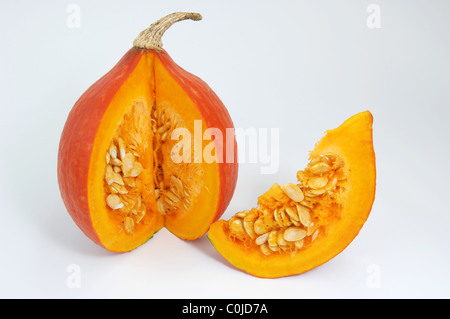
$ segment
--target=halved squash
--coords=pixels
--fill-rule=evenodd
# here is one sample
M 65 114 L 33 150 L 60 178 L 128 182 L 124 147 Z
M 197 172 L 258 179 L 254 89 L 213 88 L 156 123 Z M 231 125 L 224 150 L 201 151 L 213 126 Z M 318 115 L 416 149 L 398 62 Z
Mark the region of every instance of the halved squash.
M 310 155 L 307 167 L 297 173 L 297 182 L 284 185 L 275 184 L 264 194 L 258 198 L 258 204 L 256 208 L 236 213 L 230 220 L 220 220 L 211 225 L 207 236 L 219 253 L 233 265 L 257 277 L 273 278 L 299 274 L 314 268 L 328 261 L 344 250 L 357 235 L 368 217 L 375 197 L 376 176 L 375 159 L 372 136 L 372 115 L 368 110 L 350 118 L 337 128 L 327 131 L 326 135 L 319 141 Z
M 79 98 L 69 115 L 61 137 L 58 156 L 58 179 L 62 197 L 69 213 L 77 225 L 91 240 L 109 250 L 119 252 L 130 251 L 145 242 L 164 226 L 171 232 L 182 239 L 196 239 L 206 233 L 210 224 L 221 216 L 232 197 L 236 183 L 238 166 L 235 153 L 231 155 L 234 161 L 224 162 L 216 154 L 225 154 L 228 143 L 237 149 L 234 137 L 226 144 L 222 140 L 212 137 L 211 128 L 223 132 L 234 127 L 229 114 L 220 99 L 204 81 L 180 68 L 162 48 L 161 35 L 175 22 L 187 19 L 200 20 L 202 15 L 195 13 L 177 12 L 164 17 L 142 32 L 134 41 L 134 45 L 112 70 L 95 83 Z M 202 152 L 209 144 L 211 152 L 208 161 Z

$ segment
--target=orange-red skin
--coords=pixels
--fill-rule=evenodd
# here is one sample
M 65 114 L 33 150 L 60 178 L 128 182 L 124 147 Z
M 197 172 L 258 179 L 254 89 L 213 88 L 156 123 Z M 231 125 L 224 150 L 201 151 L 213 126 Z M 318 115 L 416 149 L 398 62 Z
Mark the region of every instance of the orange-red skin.
M 94 143 L 95 136 L 103 116 L 114 95 L 134 69 L 141 58 L 142 53 L 133 49 L 128 51 L 118 63 L 106 74 L 87 89 L 74 105 L 65 124 L 60 140 L 58 156 L 58 181 L 62 198 L 70 215 L 79 227 L 91 240 L 100 245 L 102 245 L 93 227 L 89 212 L 87 186 L 88 182 L 88 174 L 90 159 Z
M 99 245 L 103 246 L 93 227 L 88 204 L 88 177 L 90 160 L 96 134 L 104 114 L 117 91 L 133 71 L 144 54 L 157 54 L 170 73 L 184 89 L 198 108 L 206 124 L 210 127 L 217 127 L 224 133 L 226 127 L 233 128 L 233 124 L 225 106 L 205 82 L 176 65 L 166 52 L 159 53 L 131 48 L 111 70 L 91 86 L 77 101 L 69 114 L 62 133 L 59 146 L 57 174 L 61 195 L 67 210 L 74 221 L 87 237 Z M 222 215 L 231 200 L 236 184 L 238 166 L 236 153 L 234 163 L 224 163 L 219 165 L 220 175 L 220 193 L 219 206 L 214 213 L 216 220 Z M 234 149 L 237 150 L 235 139 L 235 145 Z

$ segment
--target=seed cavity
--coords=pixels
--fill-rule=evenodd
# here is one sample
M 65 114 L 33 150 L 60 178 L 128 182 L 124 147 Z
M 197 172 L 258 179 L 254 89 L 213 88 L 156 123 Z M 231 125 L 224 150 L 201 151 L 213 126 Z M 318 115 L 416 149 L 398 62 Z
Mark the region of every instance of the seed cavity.
M 105 153 L 105 200 L 106 206 L 119 221 L 119 231 L 123 230 L 130 235 L 134 233 L 139 224 L 148 222 L 153 214 L 174 214 L 181 209 L 189 210 L 194 197 L 200 192 L 201 187 L 194 183 L 196 188 L 189 187 L 184 183 L 180 172 L 163 172 L 164 154 L 163 149 L 173 129 L 177 127 L 177 114 L 168 114 L 167 109 L 157 109 L 155 104 L 150 108 L 142 102 L 137 101 L 131 107 L 129 112 L 125 114 Z M 186 165 L 178 169 L 187 178 L 198 181 L 203 173 L 200 169 Z M 149 150 L 149 144 L 153 149 Z M 151 164 L 153 171 L 149 169 Z M 234 228 L 235 232 L 240 229 Z M 245 229 L 241 230 L 246 234 Z
M 309 248 L 317 238 L 320 232 L 325 237 L 327 226 L 334 220 L 339 219 L 341 209 L 340 196 L 346 191 L 343 183 L 347 177 L 344 160 L 332 154 L 327 154 L 313 157 L 304 171 L 297 171 L 297 184 L 291 183 L 276 187 L 268 196 L 264 195 L 259 198 L 257 208 L 236 213 L 228 222 L 229 238 L 242 241 L 247 248 L 256 247 L 262 255 L 267 256 L 274 254 L 289 254 L 294 255 L 300 251 Z

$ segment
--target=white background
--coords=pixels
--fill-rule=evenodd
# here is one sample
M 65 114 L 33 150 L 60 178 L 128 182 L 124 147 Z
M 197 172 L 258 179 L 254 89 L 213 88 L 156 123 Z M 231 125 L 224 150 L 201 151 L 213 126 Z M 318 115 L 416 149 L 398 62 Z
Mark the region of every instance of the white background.
M 1 96 L 0 137 L 0 208 L 1 214 L 0 297 L 7 298 L 299 298 L 450 298 L 450 208 L 449 129 L 450 108 L 450 1 L 375 1 L 381 9 L 381 28 L 371 30 L 366 23 L 370 1 L 200 1 L 46 1 L 2 0 L 0 6 L 0 84 Z M 237 128 L 280 128 L 280 165 L 276 174 L 260 175 L 261 163 L 241 163 L 235 195 L 223 217 L 227 218 L 238 211 L 255 206 L 257 197 L 273 184 L 294 181 L 296 172 L 306 164 L 307 154 L 326 130 L 336 127 L 353 114 L 369 109 L 374 117 L 374 143 L 377 160 L 377 194 L 371 215 L 359 235 L 344 252 L 320 267 L 301 275 L 277 279 L 258 279 L 234 268 L 215 251 L 206 236 L 191 242 L 182 241 L 163 229 L 150 241 L 130 253 L 118 254 L 109 252 L 92 243 L 76 226 L 66 211 L 60 196 L 56 174 L 57 151 L 60 135 L 68 113 L 79 96 L 95 81 L 112 68 L 128 49 L 139 32 L 161 17 L 175 11 L 199 11 L 205 18 L 199 22 L 185 21 L 174 25 L 163 37 L 164 47 L 176 63 L 205 80 L 227 106 Z M 80 28 L 69 28 L 67 7 L 71 4 L 77 4 L 81 10 Z M 70 288 L 70 264 L 80 269 L 80 288 Z

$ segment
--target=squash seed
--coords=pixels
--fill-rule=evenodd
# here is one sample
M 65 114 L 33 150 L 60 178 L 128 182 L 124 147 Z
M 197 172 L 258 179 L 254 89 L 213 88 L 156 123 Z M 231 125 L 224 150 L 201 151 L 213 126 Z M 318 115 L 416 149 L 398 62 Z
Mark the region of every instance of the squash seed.
M 271 254 L 271 251 L 266 243 L 264 243 L 259 246 L 262 253 L 267 256 Z
M 312 235 L 311 238 L 311 242 L 315 240 L 317 237 L 319 232 L 318 228 Z
M 124 159 L 126 155 L 126 151 L 125 146 L 123 139 L 119 137 L 118 140 L 119 150 L 120 158 L 123 160 Z
M 338 180 L 337 178 L 333 178 L 326 186 L 325 188 L 327 191 L 331 191 L 332 190 L 336 187 Z
M 241 239 L 246 237 L 246 233 L 243 226 L 242 221 L 242 220 L 238 218 L 234 218 L 230 221 L 229 226 L 230 232 L 233 237 L 241 238 Z
M 296 241 L 294 244 L 297 249 L 302 249 L 304 245 L 304 240 L 298 240 L 300 241 Z
M 328 184 L 328 178 L 324 176 L 320 176 L 322 177 L 317 177 L 309 180 L 308 182 L 308 186 L 314 189 L 320 189 L 324 187 Z
M 314 197 L 322 195 L 326 193 L 328 191 L 325 189 L 311 189 L 305 192 L 306 196 L 310 197 Z
M 277 244 L 280 246 L 287 246 L 288 244 L 289 243 L 285 241 L 284 236 L 284 232 L 280 231 L 278 233 L 277 240 Z
M 328 164 L 323 162 L 320 162 L 310 167 L 310 171 L 314 174 L 323 174 L 328 172 L 332 169 L 331 168 Z
M 292 222 L 295 221 L 299 221 L 299 218 L 297 214 L 296 210 L 295 210 L 291 207 L 287 207 L 285 210 L 286 212 L 289 216 Z
M 131 217 L 127 216 L 128 217 L 125 217 L 124 225 L 125 229 L 128 233 L 132 233 L 134 229 L 134 221 Z
M 257 237 L 256 233 L 254 231 L 254 226 L 252 221 L 249 221 L 244 218 L 243 221 L 243 225 L 244 229 L 249 236 L 253 239 L 253 238 Z
M 267 230 L 263 220 L 262 218 L 258 218 L 254 223 L 254 232 L 258 235 L 260 235 L 266 233 Z
M 136 216 L 136 223 L 139 223 L 144 217 L 146 213 L 146 211 L 144 210 L 142 211 L 137 213 Z
M 269 249 L 274 252 L 278 252 L 280 251 L 280 247 L 279 249 L 278 245 L 273 246 L 269 245 L 268 244 Z
M 166 213 L 165 205 L 164 204 L 162 200 L 157 200 L 157 208 L 158 212 L 162 214 Z
M 242 212 L 237 212 L 239 213 L 235 214 L 235 217 L 244 218 L 246 216 L 246 212 L 244 211 Z
M 166 195 L 172 202 L 177 203 L 180 201 L 180 197 L 179 199 L 175 194 L 170 191 L 168 191 L 167 190 Z
M 303 225 L 307 227 L 311 226 L 312 222 L 310 213 L 310 209 L 306 207 L 299 204 L 295 207 L 297 207 L 297 210 L 300 221 Z
M 267 241 L 269 234 L 270 233 L 266 233 L 264 234 L 263 234 L 259 236 L 255 239 L 255 243 L 258 245 L 262 245 L 263 244 Z
M 124 195 L 122 194 L 127 194 L 128 192 L 127 188 L 125 186 L 117 184 L 118 183 L 114 183 L 110 185 L 110 189 L 112 193 L 118 193 Z
M 282 219 L 280 215 L 279 210 L 275 209 L 274 212 L 274 219 L 275 221 L 280 227 L 283 226 L 282 221 Z
M 117 147 L 113 144 L 112 144 L 109 149 L 109 153 L 111 158 L 117 158 Z
M 312 224 L 308 227 L 307 228 L 307 236 L 311 236 L 315 231 L 318 227 L 319 226 L 313 223 L 310 223 Z
M 112 158 L 110 162 L 113 165 L 118 166 L 122 166 L 123 164 L 121 160 L 117 158 Z
M 177 189 L 180 193 L 181 194 L 183 193 L 184 189 L 183 183 L 182 183 L 180 179 L 173 175 L 171 177 L 171 182 L 175 185 Z
M 289 217 L 286 213 L 284 209 L 279 211 L 282 222 L 282 226 L 290 226 L 292 223 Z
M 116 210 L 121 208 L 125 206 L 124 205 L 121 201 L 120 197 L 118 195 L 112 194 L 107 196 L 106 201 L 107 204 L 111 209 Z
M 290 183 L 282 186 L 281 187 L 282 191 L 291 199 L 296 202 L 300 202 L 303 200 L 304 196 L 303 192 L 301 190 L 297 185 Z
M 268 232 L 268 237 L 267 241 L 269 245 L 269 247 L 272 246 L 277 246 L 277 232 L 278 231 L 274 230 L 269 233 Z
M 293 226 L 286 229 L 283 236 L 286 241 L 294 242 L 303 239 L 306 235 L 306 230 L 305 230 L 302 228 Z
M 135 163 L 135 159 L 132 153 L 127 153 L 124 158 L 123 161 L 122 170 L 124 174 L 125 177 L 130 177 L 131 175 L 131 171 L 134 167 Z

